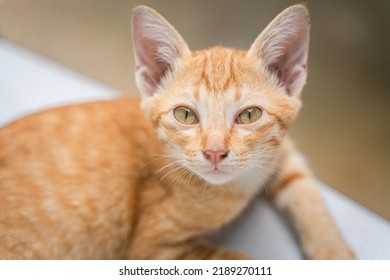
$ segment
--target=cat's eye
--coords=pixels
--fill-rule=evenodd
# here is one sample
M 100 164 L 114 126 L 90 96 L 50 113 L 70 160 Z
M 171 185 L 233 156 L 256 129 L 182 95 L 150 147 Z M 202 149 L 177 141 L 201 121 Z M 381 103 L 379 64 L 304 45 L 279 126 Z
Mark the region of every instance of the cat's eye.
M 176 120 L 183 124 L 188 125 L 196 124 L 198 122 L 198 118 L 196 114 L 190 109 L 186 107 L 181 106 L 174 109 L 173 113 Z
M 239 114 L 236 120 L 237 123 L 240 124 L 250 124 L 255 122 L 260 119 L 260 118 L 262 115 L 262 111 L 261 109 L 256 107 L 254 107 L 246 109 Z

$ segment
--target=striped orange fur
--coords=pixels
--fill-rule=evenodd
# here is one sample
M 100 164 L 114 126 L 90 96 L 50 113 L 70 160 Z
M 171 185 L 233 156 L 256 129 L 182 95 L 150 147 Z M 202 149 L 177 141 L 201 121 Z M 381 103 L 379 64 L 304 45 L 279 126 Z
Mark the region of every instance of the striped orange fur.
M 142 6 L 135 9 L 133 17 L 133 34 L 136 62 L 136 80 L 142 96 L 142 100 L 124 98 L 119 100 L 81 104 L 52 109 L 25 117 L 0 129 L 0 258 L 5 259 L 247 259 L 247 255 L 208 244 L 201 237 L 225 225 L 240 213 L 265 185 L 269 188 L 277 205 L 290 216 L 301 238 L 302 245 L 308 258 L 352 258 L 353 255 L 341 237 L 323 205 L 313 176 L 288 138 L 287 129 L 296 118 L 301 105 L 300 92 L 305 82 L 309 24 L 307 9 L 299 4 L 285 10 L 260 34 L 248 51 L 219 47 L 192 52 L 175 29 L 154 10 Z

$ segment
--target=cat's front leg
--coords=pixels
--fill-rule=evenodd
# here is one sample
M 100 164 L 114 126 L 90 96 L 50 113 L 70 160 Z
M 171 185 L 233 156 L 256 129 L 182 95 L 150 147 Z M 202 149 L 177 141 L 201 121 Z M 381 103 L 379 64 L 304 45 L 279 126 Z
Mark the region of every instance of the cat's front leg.
M 154 246 L 149 246 L 148 249 L 149 253 L 145 254 L 146 251 L 144 250 L 138 254 L 134 254 L 134 251 L 126 258 L 131 259 L 149 259 L 188 260 L 247 260 L 251 258 L 245 254 L 238 251 L 226 249 L 209 243 L 208 242 L 198 238 L 193 238 L 195 239 L 191 239 L 177 243 L 163 244 L 157 244 Z
M 195 260 L 247 260 L 251 258 L 245 254 L 238 251 L 223 248 L 209 243 L 203 240 L 197 239 L 196 240 L 192 240 L 182 244 L 178 244 L 175 249 L 175 254 L 174 259 Z
M 310 259 L 354 259 L 355 257 L 353 253 L 342 237 L 326 208 L 319 191 L 317 182 L 306 165 L 304 160 L 298 152 L 293 147 L 286 147 L 287 155 L 283 163 L 279 178 L 274 183 L 269 189 L 277 206 L 288 215 L 297 231 L 305 254 Z

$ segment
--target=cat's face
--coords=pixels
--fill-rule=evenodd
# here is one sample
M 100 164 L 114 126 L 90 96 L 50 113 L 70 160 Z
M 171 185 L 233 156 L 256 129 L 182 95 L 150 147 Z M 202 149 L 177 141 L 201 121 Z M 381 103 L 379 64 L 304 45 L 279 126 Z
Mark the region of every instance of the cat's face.
M 288 127 L 296 117 L 300 106 L 299 93 L 303 85 L 306 72 L 306 52 L 303 52 L 303 62 L 294 54 L 294 61 L 289 61 L 289 56 L 283 56 L 284 63 L 279 65 L 277 54 L 270 54 L 273 46 L 268 37 L 257 39 L 248 52 L 220 47 L 192 53 L 178 34 L 167 22 L 150 9 L 142 7 L 133 19 L 133 34 L 135 42 L 137 65 L 137 83 L 143 95 L 142 107 L 156 129 L 159 137 L 177 166 L 183 166 L 211 184 L 222 184 L 237 180 L 244 180 L 247 176 L 261 179 L 269 175 L 269 170 L 274 170 L 273 162 Z M 152 30 L 163 30 L 151 36 Z M 161 32 L 165 33 L 167 37 L 161 37 Z M 289 44 L 296 44 L 289 40 L 285 38 Z M 263 50 L 268 45 L 271 50 Z M 269 56 L 262 56 L 264 51 Z
M 242 51 L 219 48 L 195 53 L 171 75 L 175 77 L 163 85 L 157 94 L 150 98 L 144 99 L 143 106 L 146 113 L 155 125 L 159 137 L 165 143 L 170 153 L 181 165 L 186 167 L 199 176 L 211 183 L 220 184 L 231 181 L 250 171 L 256 174 L 267 171 L 280 144 L 288 126 L 295 117 L 299 107 L 299 100 L 288 97 L 274 86 L 256 69 L 254 64 L 255 60 Z

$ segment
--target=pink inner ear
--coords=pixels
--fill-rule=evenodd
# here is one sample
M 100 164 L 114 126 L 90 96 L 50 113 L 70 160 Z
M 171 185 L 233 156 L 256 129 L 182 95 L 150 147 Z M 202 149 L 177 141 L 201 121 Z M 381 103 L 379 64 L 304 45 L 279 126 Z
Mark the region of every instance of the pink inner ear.
M 307 9 L 300 5 L 296 5 L 287 9 L 277 16 L 258 37 L 250 48 L 249 52 L 254 55 L 260 58 L 262 64 L 266 70 L 276 78 L 279 86 L 283 88 L 288 95 L 293 96 L 299 96 L 305 82 L 307 73 L 307 60 L 309 36 L 309 30 L 310 28 Z
M 149 72 L 144 71 L 142 72 L 141 73 L 142 77 L 146 83 L 150 85 L 157 84 L 159 83 L 159 80 L 157 80 L 158 78 L 156 74 L 153 75 L 153 73 L 149 73 Z M 151 90 L 153 90 L 152 88 Z
M 147 77 L 146 82 L 151 84 L 156 86 L 155 87 L 159 84 L 165 73 L 169 69 L 168 64 L 160 60 L 159 59 L 156 53 L 156 49 L 141 46 L 136 48 L 140 50 L 138 51 L 139 59 L 137 66 L 137 70 L 143 67 L 147 67 L 148 71 L 143 73 L 143 76 Z M 149 50 L 145 52 L 146 48 Z
M 161 83 L 164 77 L 166 77 L 168 72 L 172 70 L 176 62 L 183 54 L 189 51 L 184 41 L 174 28 L 164 19 L 158 13 L 151 9 L 146 7 L 139 7 L 134 10 L 132 25 L 133 40 L 135 51 L 136 64 L 137 70 L 136 75 L 137 77 L 136 82 L 142 94 L 149 96 L 153 95 L 157 90 Z
M 266 68 L 268 71 L 276 75 L 280 85 L 285 88 L 287 94 L 291 96 L 295 94 L 297 83 L 299 83 L 301 79 L 305 79 L 307 70 L 306 60 L 307 52 L 307 46 L 304 39 L 301 41 L 299 37 L 295 40 L 289 43 L 284 41 L 280 48 L 282 49 L 281 54 L 278 58 L 276 58 L 274 63 L 269 64 Z

